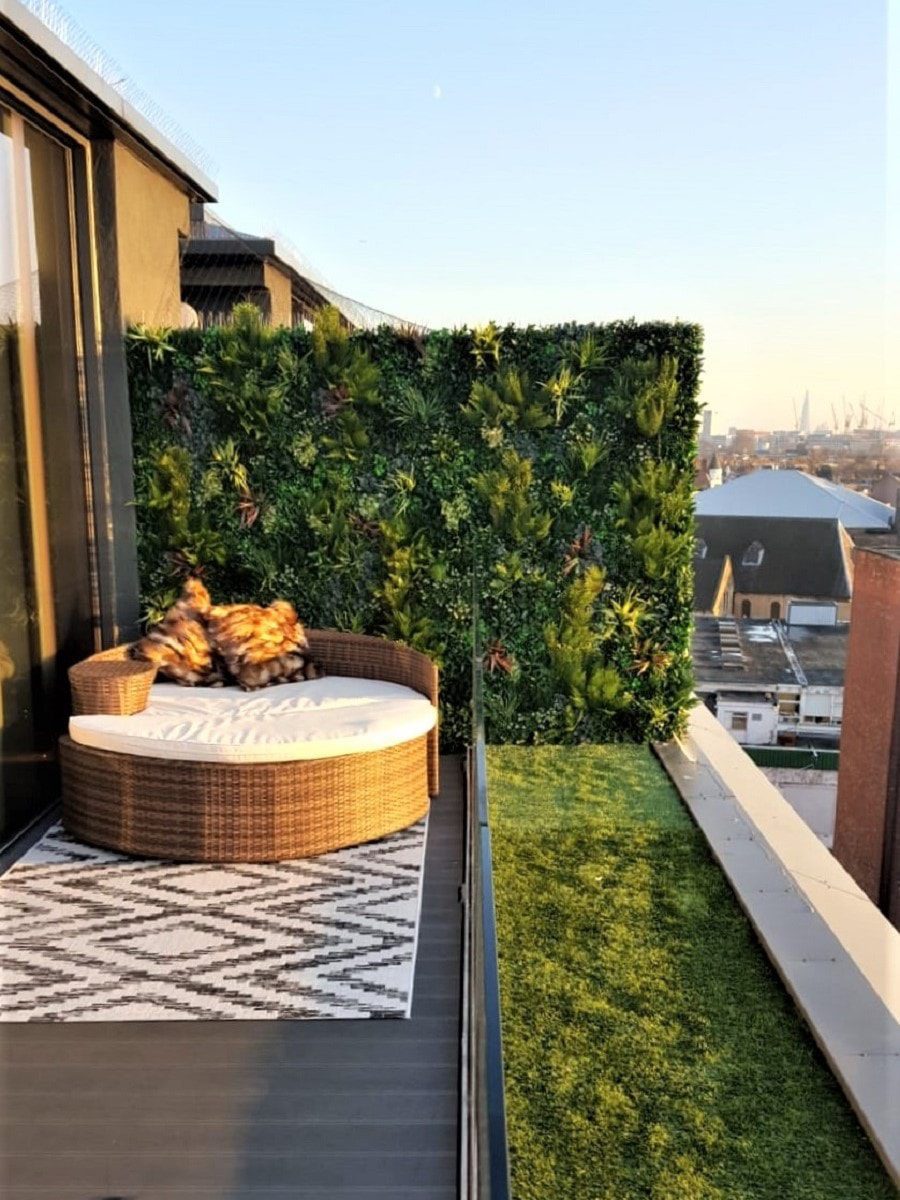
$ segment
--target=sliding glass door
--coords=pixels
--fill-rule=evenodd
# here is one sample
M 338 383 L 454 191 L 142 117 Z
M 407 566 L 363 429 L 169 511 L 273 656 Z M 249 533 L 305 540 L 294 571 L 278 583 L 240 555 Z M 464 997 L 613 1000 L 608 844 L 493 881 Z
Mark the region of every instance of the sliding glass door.
M 78 293 L 74 267 L 75 228 L 70 147 L 9 108 L 0 106 L 0 844 L 9 840 L 54 801 L 58 788 L 55 746 L 67 716 L 66 667 L 92 649 L 92 571 Z

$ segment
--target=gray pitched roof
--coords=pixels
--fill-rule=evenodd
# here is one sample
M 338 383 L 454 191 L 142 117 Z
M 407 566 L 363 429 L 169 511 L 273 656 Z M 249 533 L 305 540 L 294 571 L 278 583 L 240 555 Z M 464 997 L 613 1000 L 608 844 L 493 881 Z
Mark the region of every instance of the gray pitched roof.
M 735 591 L 751 594 L 788 594 L 800 597 L 846 600 L 852 596 L 852 583 L 848 570 L 840 523 L 833 519 L 721 516 L 698 515 L 695 522 L 697 540 L 706 543 L 706 558 L 695 558 L 695 584 L 698 602 L 708 584 L 704 561 L 731 558 L 735 582 Z M 752 543 L 761 543 L 764 552 L 759 566 L 744 565 L 742 560 Z
M 756 516 L 837 519 L 848 529 L 868 529 L 891 528 L 895 511 L 890 506 L 830 481 L 796 470 L 757 470 L 697 494 L 696 510 L 699 515 Z

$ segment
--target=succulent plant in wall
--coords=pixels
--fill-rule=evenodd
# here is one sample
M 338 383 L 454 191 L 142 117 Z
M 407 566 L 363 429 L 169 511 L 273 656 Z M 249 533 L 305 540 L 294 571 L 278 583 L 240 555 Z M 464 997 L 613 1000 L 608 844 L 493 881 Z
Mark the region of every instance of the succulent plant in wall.
M 240 304 L 234 307 L 231 323 L 216 330 L 216 341 L 202 352 L 196 365 L 199 384 L 220 410 L 229 431 L 256 440 L 264 439 L 271 421 L 282 410 L 286 396 L 296 379 L 298 365 L 294 353 L 265 322 L 259 309 L 251 304 Z
M 623 637 L 635 644 L 642 625 L 646 623 L 649 615 L 649 606 L 633 586 L 629 586 L 620 599 L 610 599 L 603 615 L 602 638 L 606 640 Z
M 692 543 L 689 535 L 679 535 L 664 527 L 653 524 L 649 518 L 643 518 L 635 527 L 631 542 L 632 548 L 641 565 L 643 573 L 649 580 L 662 581 L 671 578 L 678 569 L 688 562 Z
M 150 370 L 162 364 L 177 352 L 173 339 L 173 330 L 163 327 L 153 327 L 143 324 L 136 324 L 128 330 L 127 335 L 128 340 L 141 354 L 146 356 L 147 365 Z
M 308 430 L 295 435 L 290 444 L 290 451 L 296 463 L 302 468 L 310 468 L 317 458 L 318 452 L 313 435 Z
M 470 423 L 481 426 L 483 431 L 494 430 L 500 431 L 505 427 L 513 427 L 528 431 L 538 431 L 554 424 L 550 397 L 546 390 L 533 384 L 527 372 L 510 367 L 501 373 L 492 384 L 481 378 L 474 381 L 467 402 L 460 408 L 464 417 Z
M 440 500 L 440 511 L 448 530 L 452 532 L 457 532 L 463 522 L 467 521 L 471 514 L 471 504 L 469 498 L 463 492 L 458 492 L 452 498 Z
M 598 565 L 590 565 L 582 575 L 571 582 L 562 598 L 559 621 L 548 623 L 545 629 L 545 639 L 555 677 L 567 698 L 566 718 L 568 728 L 573 731 L 590 711 L 615 712 L 625 708 L 631 700 L 624 681 L 614 666 L 603 661 L 600 654 L 601 638 L 595 624 L 595 608 L 605 585 L 605 572 Z
M 147 478 L 147 491 L 145 507 L 159 515 L 159 519 L 166 527 L 171 543 L 186 542 L 189 535 L 189 521 L 191 513 L 191 460 L 189 452 L 184 446 L 168 445 L 153 458 Z
M 485 325 L 475 328 L 472 332 L 472 353 L 475 360 L 476 369 L 483 370 L 490 362 L 495 366 L 499 365 L 501 352 L 502 338 L 501 332 L 492 321 Z
M 439 423 L 445 408 L 440 397 L 435 394 L 410 384 L 405 384 L 386 400 L 390 421 L 405 434 L 413 435 L 417 438 L 427 436 L 431 429 Z
M 483 379 L 475 379 L 473 383 L 467 400 L 461 407 L 461 412 L 465 420 L 484 429 L 495 429 L 500 430 L 506 421 L 508 416 L 506 406 L 497 389 Z
M 573 400 L 577 397 L 582 383 L 582 376 L 578 374 L 568 365 L 564 364 L 559 367 L 549 381 L 542 385 L 547 392 L 553 407 L 556 425 L 560 425 L 564 416 Z
M 358 461 L 370 445 L 369 434 L 361 419 L 354 409 L 346 408 L 337 415 L 330 432 L 322 435 L 322 447 L 326 457 L 351 461 Z
M 502 452 L 500 466 L 484 472 L 473 480 L 475 489 L 487 503 L 491 522 L 496 530 L 515 543 L 526 541 L 539 542 L 548 538 L 552 525 L 552 515 L 539 508 L 532 494 L 534 470 L 532 461 L 511 449 Z
M 677 361 L 667 354 L 662 359 L 655 373 L 638 390 L 634 400 L 634 418 L 638 429 L 646 438 L 658 435 L 663 425 L 671 415 L 678 394 L 677 371 Z
M 598 338 L 594 331 L 590 331 L 571 344 L 569 356 L 573 367 L 577 372 L 591 376 L 599 374 L 607 369 L 609 362 L 609 347 L 607 342 Z
M 192 460 L 186 447 L 168 445 L 150 458 L 142 497 L 138 501 L 139 510 L 145 514 L 145 527 L 142 532 L 142 541 L 157 558 L 156 587 L 146 598 L 148 611 L 158 611 L 174 588 L 170 580 L 190 574 L 203 574 L 209 567 L 224 564 L 227 552 L 224 538 L 219 530 L 213 528 L 206 511 L 193 503 L 192 484 Z
M 566 431 L 564 445 L 569 469 L 574 468 L 578 476 L 587 478 L 610 457 L 610 441 L 599 431 L 589 416 L 582 412 L 576 415 Z
M 526 371 L 514 368 L 510 368 L 500 374 L 496 384 L 508 423 L 520 429 L 533 432 L 549 428 L 554 422 L 549 400 L 552 398 L 546 389 L 534 384 Z
M 673 464 L 648 459 L 643 461 L 635 472 L 624 481 L 617 481 L 612 484 L 611 493 L 618 505 L 617 525 L 636 532 L 641 522 L 648 520 L 669 526 L 683 517 L 684 513 L 690 511 L 691 497 L 689 478 Z
M 388 636 L 430 654 L 439 662 L 443 656 L 444 644 L 438 635 L 436 623 L 419 609 L 416 602 L 417 588 L 429 559 L 424 534 L 420 531 L 413 533 L 401 518 L 382 523 L 384 577 L 374 594 L 384 613 L 383 632 Z

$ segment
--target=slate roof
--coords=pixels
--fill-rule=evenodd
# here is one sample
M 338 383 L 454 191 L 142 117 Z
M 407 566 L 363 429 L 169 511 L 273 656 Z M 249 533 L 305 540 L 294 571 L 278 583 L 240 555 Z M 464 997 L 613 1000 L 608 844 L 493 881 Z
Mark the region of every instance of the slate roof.
M 695 617 L 692 654 L 697 685 L 701 690 L 730 691 L 775 689 L 778 685 L 839 687 L 843 685 L 849 630 L 847 623 L 832 627 L 788 626 L 766 620 L 737 620 L 733 618 Z M 786 645 L 793 651 L 799 670 L 793 666 Z M 740 654 L 733 653 L 735 633 Z
M 852 579 L 840 523 L 836 520 L 725 516 L 709 516 L 698 513 L 695 523 L 696 537 L 706 544 L 706 558 L 695 557 L 695 607 L 701 611 L 700 597 L 707 595 L 709 571 L 705 564 L 731 556 L 736 592 L 845 600 L 852 596 Z M 760 543 L 765 551 L 759 566 L 744 566 L 742 560 L 746 551 L 754 542 Z
M 835 483 L 800 471 L 790 470 L 759 470 L 731 479 L 723 485 L 698 493 L 696 497 L 696 513 L 703 516 L 745 516 L 837 519 L 849 530 L 891 528 L 895 512 L 892 507 Z

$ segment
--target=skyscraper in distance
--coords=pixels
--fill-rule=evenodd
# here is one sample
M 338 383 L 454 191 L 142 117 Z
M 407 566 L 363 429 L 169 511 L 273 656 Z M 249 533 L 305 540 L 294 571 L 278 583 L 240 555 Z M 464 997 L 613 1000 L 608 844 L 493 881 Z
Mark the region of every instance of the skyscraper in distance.
M 799 431 L 803 434 L 808 434 L 810 431 L 810 403 L 808 389 L 805 394 L 800 417 Z

